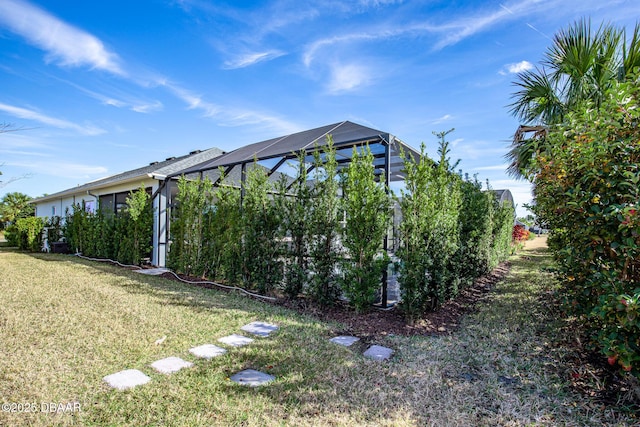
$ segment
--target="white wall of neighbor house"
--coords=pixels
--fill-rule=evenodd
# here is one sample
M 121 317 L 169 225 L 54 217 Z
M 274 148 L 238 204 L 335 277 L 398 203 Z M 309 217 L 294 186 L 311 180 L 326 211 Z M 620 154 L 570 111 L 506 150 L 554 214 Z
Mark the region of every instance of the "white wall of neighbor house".
M 56 216 L 64 217 L 68 210 L 70 213 L 74 205 L 84 202 L 88 209 L 95 210 L 96 202 L 94 197 L 83 194 L 67 196 L 56 199 L 44 201 L 36 204 L 36 211 L 35 213 L 37 217 L 48 218 Z
M 155 194 L 162 182 L 154 179 L 146 179 L 97 189 L 87 190 L 70 195 L 66 195 L 59 198 L 43 201 L 36 204 L 36 216 L 44 218 L 49 218 L 56 216 L 65 217 L 67 213 L 72 211 L 74 205 L 80 204 L 84 203 L 87 210 L 93 212 L 97 209 L 100 197 L 119 193 L 135 191 L 141 187 L 146 188 L 151 188 L 151 193 Z M 154 210 L 153 241 L 153 246 L 151 264 L 159 266 L 165 266 L 165 260 L 166 226 L 166 197 L 162 194 L 157 194 L 152 203 Z

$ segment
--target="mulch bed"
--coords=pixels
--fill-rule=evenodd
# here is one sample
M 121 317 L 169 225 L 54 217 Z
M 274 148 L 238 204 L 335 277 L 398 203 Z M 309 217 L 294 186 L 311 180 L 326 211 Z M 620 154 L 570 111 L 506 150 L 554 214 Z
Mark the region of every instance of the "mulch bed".
M 510 264 L 505 261 L 490 273 L 476 280 L 473 285 L 461 291 L 456 299 L 448 301 L 435 311 L 428 313 L 412 325 L 407 325 L 402 312 L 399 308 L 395 307 L 386 310 L 375 308 L 366 313 L 358 314 L 345 303 L 340 303 L 331 307 L 320 307 L 306 299 L 290 300 L 278 300 L 279 304 L 302 313 L 313 316 L 323 321 L 335 321 L 344 324 L 344 329 L 339 333 L 368 337 L 373 337 L 383 335 L 442 335 L 449 334 L 457 328 L 462 316 L 470 312 L 477 303 L 485 299 L 496 284 L 504 278 L 510 270 Z
M 473 285 L 462 290 L 458 297 L 445 303 L 435 311 L 426 314 L 412 325 L 407 325 L 401 310 L 396 307 L 385 309 L 374 308 L 367 313 L 359 314 L 342 301 L 331 307 L 320 306 L 306 298 L 290 299 L 280 298 L 272 304 L 277 304 L 324 321 L 335 321 L 343 324 L 344 328 L 339 333 L 371 338 L 376 336 L 393 335 L 442 335 L 449 334 L 457 328 L 462 316 L 470 312 L 477 303 L 485 299 L 496 284 L 508 274 L 510 267 L 510 262 L 503 262 L 490 273 L 476 280 Z M 224 290 L 223 288 L 208 284 L 193 284 L 201 287 Z M 191 281 L 201 281 L 202 279 L 180 275 L 183 279 Z M 161 276 L 169 279 L 176 280 L 174 275 L 166 273 Z

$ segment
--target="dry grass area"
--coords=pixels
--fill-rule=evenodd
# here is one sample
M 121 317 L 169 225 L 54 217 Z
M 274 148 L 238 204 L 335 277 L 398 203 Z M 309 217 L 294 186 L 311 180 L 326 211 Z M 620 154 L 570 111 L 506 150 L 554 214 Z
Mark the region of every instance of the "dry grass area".
M 35 404 L 38 410 L 31 413 L 0 412 L 0 425 L 132 425 L 158 425 L 335 426 L 339 425 L 384 426 L 419 426 L 638 425 L 634 414 L 590 402 L 569 387 L 570 382 L 557 362 L 561 360 L 552 340 L 553 320 L 547 301 L 555 286 L 544 247 L 543 240 L 528 242 L 523 253 L 512 258 L 511 274 L 473 312 L 465 317 L 457 330 L 448 336 L 380 336 L 374 342 L 397 350 L 389 362 L 376 362 L 363 358 L 358 348 L 348 349 L 327 341 L 341 325 L 318 320 L 234 294 L 189 286 L 161 278 L 142 276 L 130 271 L 56 254 L 31 255 L 0 249 L 0 395 L 5 403 Z M 239 327 L 256 319 L 280 325 L 278 333 L 209 361 L 193 359 L 187 349 L 239 331 Z M 151 383 L 121 393 L 107 388 L 101 377 L 129 368 L 140 369 L 152 377 Z M 277 376 L 273 384 L 247 389 L 228 380 L 232 374 L 248 367 Z M 153 372 L 148 364 L 170 355 L 194 362 L 195 367 L 167 376 Z M 80 411 L 42 413 L 42 402 L 79 404 Z M 167 338 L 160 346 L 153 343 L 165 334 Z

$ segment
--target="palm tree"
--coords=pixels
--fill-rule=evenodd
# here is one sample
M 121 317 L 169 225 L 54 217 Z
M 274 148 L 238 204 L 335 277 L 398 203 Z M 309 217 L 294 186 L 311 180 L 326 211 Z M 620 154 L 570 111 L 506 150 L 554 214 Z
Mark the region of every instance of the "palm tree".
M 0 223 L 4 224 L 13 222 L 17 219 L 35 215 L 35 207 L 30 203 L 31 197 L 25 194 L 17 192 L 13 192 L 11 193 L 7 193 L 0 201 Z
M 520 127 L 514 136 L 512 147 L 506 157 L 510 164 L 507 170 L 510 175 L 519 178 L 526 177 L 531 172 L 532 162 L 536 154 L 546 150 L 545 137 L 547 128 L 562 122 L 567 114 L 583 102 L 589 100 L 598 108 L 606 92 L 614 81 L 627 79 L 633 75 L 635 67 L 640 66 L 640 22 L 636 24 L 631 40 L 627 41 L 625 29 L 619 29 L 609 24 L 602 25 L 593 33 L 590 21 L 582 20 L 556 34 L 542 61 L 542 66 L 519 73 L 514 85 L 519 89 L 511 96 L 515 100 L 510 106 L 511 113 L 527 125 Z

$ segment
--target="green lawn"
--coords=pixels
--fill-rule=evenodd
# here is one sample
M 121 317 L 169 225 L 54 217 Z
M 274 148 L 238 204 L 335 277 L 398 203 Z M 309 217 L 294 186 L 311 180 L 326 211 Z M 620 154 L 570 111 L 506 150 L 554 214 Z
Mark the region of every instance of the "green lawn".
M 551 321 L 544 298 L 555 284 L 546 269 L 550 262 L 544 250 L 534 249 L 512 259 L 513 267 L 509 277 L 497 287 L 491 298 L 463 321 L 460 330 L 446 337 L 415 337 L 385 336 L 376 343 L 397 350 L 390 362 L 366 360 L 360 353 L 328 342 L 341 325 L 328 324 L 236 294 L 194 287 L 68 256 L 51 254 L 26 254 L 0 248 L 0 394 L 4 403 L 36 404 L 36 413 L 0 412 L 0 425 L 249 425 L 253 426 L 380 425 L 630 425 L 638 420 L 612 410 L 594 410 L 567 388 L 567 380 L 555 366 L 557 360 L 545 328 Z M 244 347 L 230 349 L 226 355 L 208 361 L 192 358 L 187 349 L 205 343 L 216 344 L 219 337 L 241 332 L 240 327 L 256 319 L 280 325 L 279 332 Z M 101 378 L 124 369 L 140 369 L 152 378 L 150 383 L 124 392 L 108 389 Z M 247 367 L 275 375 L 276 381 L 258 388 L 243 387 L 228 380 L 231 375 Z M 148 364 L 172 355 L 194 362 L 195 366 L 168 376 L 154 372 Z M 77 410 L 59 414 L 42 413 L 43 402 L 67 405 Z M 162 336 L 168 337 L 160 346 L 154 342 Z

